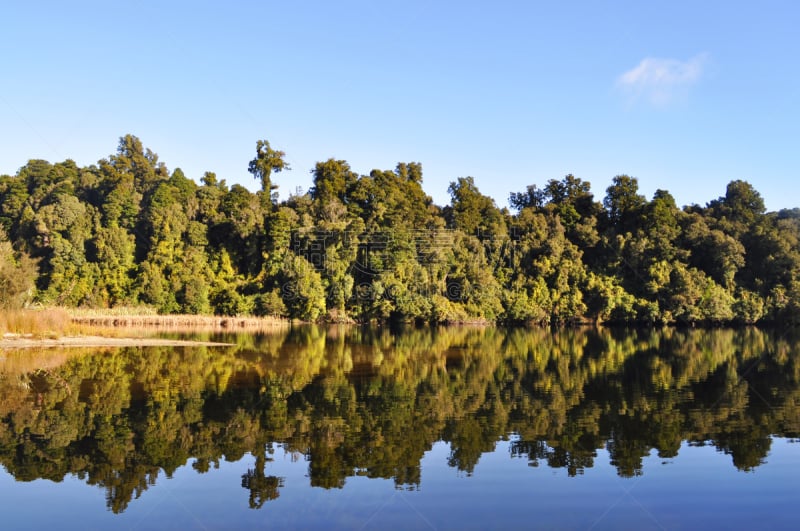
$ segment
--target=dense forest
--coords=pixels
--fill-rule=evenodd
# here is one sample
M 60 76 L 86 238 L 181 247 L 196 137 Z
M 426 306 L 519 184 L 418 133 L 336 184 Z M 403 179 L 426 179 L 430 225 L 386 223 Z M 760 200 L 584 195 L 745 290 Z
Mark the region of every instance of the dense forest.
M 800 209 L 767 212 L 760 194 L 746 181 L 732 181 L 722 196 L 704 206 L 678 207 L 669 192 L 659 189 L 650 200 L 639 193 L 636 177 L 615 176 L 601 201 L 595 198 L 589 183 L 571 175 L 510 194 L 511 213 L 478 190 L 472 177 L 460 177 L 449 185 L 451 204 L 437 207 L 423 189 L 420 163 L 398 163 L 394 170 L 376 170 L 360 176 L 343 160 L 330 159 L 315 165 L 311 190 L 278 201 L 272 174 L 289 169 L 284 153 L 259 140 L 248 170 L 261 186 L 256 193 L 206 172 L 197 183 L 177 168 L 171 171 L 136 136 L 121 137 L 116 154 L 85 168 L 70 160 L 54 164 L 32 159 L 14 175 L 0 175 L 0 304 L 9 307 L 33 304 L 90 307 L 150 305 L 163 313 L 276 315 L 307 320 L 452 322 L 567 323 L 588 321 L 651 324 L 797 323 L 800 319 Z
M 279 448 L 308 463 L 307 481 L 314 487 L 342 488 L 351 477 L 392 478 L 399 488 L 418 488 L 422 481 L 420 461 L 438 440 L 449 444 L 448 465 L 470 475 L 484 455 L 495 450 L 498 441 L 511 439 L 510 453 L 531 465 L 565 469 L 569 475 L 581 474 L 607 459 L 622 478 L 647 474 L 645 459 L 655 452 L 662 460 L 677 457 L 684 443 L 714 446 L 739 470 L 752 471 L 766 462 L 774 435 L 795 440 L 800 436 L 800 356 L 797 332 L 762 331 L 754 328 L 716 330 L 675 328 L 630 330 L 581 328 L 555 330 L 494 327 L 418 327 L 396 335 L 383 327 L 338 327 L 327 330 L 311 325 L 267 335 L 230 335 L 239 345 L 223 348 L 131 348 L 103 351 L 9 351 L 0 373 L 0 465 L 20 482 L 44 478 L 60 482 L 69 474 L 106 490 L 109 509 L 120 513 L 162 474 L 168 476 L 189 463 L 199 474 L 252 453 L 255 466 L 242 468 L 242 495 L 254 509 L 279 496 L 285 479 L 274 474 L 270 462 Z

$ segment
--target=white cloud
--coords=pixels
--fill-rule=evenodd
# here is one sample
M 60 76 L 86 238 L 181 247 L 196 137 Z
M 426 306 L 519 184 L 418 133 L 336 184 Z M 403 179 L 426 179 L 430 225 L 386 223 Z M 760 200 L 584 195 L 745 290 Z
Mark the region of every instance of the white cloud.
M 637 66 L 621 75 L 617 81 L 617 85 L 635 100 L 643 98 L 656 105 L 666 105 L 677 99 L 686 95 L 689 87 L 695 84 L 702 76 L 708 60 L 708 55 L 704 53 L 695 56 L 686 61 L 661 58 L 645 58 Z

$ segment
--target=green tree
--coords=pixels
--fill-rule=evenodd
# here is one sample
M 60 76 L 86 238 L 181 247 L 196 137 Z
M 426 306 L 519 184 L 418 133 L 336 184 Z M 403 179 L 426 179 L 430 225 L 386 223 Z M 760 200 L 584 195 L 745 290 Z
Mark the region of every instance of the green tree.
M 5 309 L 21 308 L 32 299 L 34 291 L 37 272 L 35 262 L 25 252 L 15 252 L 11 244 L 6 237 L 4 230 L 0 228 L 0 308 Z
M 116 155 L 112 155 L 108 161 L 117 172 L 133 176 L 134 189 L 145 196 L 160 182 L 168 178 L 168 172 L 165 165 L 158 160 L 158 156 L 148 148 L 144 148 L 140 139 L 132 135 L 126 135 L 120 138 Z
M 462 177 L 450 183 L 448 190 L 451 197 L 451 219 L 449 224 L 453 228 L 461 230 L 465 233 L 473 236 L 491 238 L 505 232 L 504 220 L 499 210 L 491 198 L 480 193 L 472 177 Z
M 285 154 L 283 151 L 273 150 L 267 140 L 259 140 L 256 144 L 256 157 L 249 162 L 248 170 L 261 184 L 261 190 L 270 199 L 273 190 L 277 189 L 277 185 L 272 184 L 271 179 L 272 172 L 277 173 L 281 171 L 290 169 L 289 164 L 284 160 Z
M 324 286 L 319 273 L 308 261 L 301 257 L 294 255 L 289 255 L 286 259 L 280 284 L 281 294 L 285 305 L 292 317 L 310 321 L 315 321 L 324 314 L 326 310 Z
M 607 188 L 603 203 L 606 209 L 610 223 L 620 232 L 630 231 L 636 227 L 638 218 L 646 203 L 646 198 L 638 193 L 638 182 L 636 178 L 625 175 L 618 175 L 613 178 L 613 184 Z
M 351 203 L 349 196 L 358 179 L 358 174 L 352 171 L 348 163 L 343 160 L 336 160 L 331 158 L 324 162 L 317 162 L 315 167 L 312 171 L 314 186 L 309 192 L 312 198 L 322 204 L 326 204 L 335 199 L 345 205 Z
M 709 208 L 716 217 L 726 217 L 731 221 L 745 225 L 753 223 L 757 218 L 765 213 L 766 209 L 762 197 L 748 182 L 740 180 L 736 180 L 730 182 L 727 186 L 725 196 L 709 203 Z

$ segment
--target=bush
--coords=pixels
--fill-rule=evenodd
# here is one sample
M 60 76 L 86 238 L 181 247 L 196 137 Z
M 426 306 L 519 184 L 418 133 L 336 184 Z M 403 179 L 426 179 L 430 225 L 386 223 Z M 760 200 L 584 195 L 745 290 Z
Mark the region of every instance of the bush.
M 257 316 L 271 316 L 284 317 L 288 316 L 288 310 L 282 299 L 278 290 L 274 290 L 267 293 L 258 294 L 254 297 L 253 310 L 253 314 Z
M 37 271 L 36 262 L 24 253 L 15 253 L 10 242 L 6 240 L 4 232 L 0 232 L 0 308 L 5 309 L 21 308 L 32 299 Z
M 215 315 L 234 316 L 250 313 L 251 308 L 246 298 L 237 292 L 233 286 L 225 286 L 215 290 L 211 297 L 211 304 Z

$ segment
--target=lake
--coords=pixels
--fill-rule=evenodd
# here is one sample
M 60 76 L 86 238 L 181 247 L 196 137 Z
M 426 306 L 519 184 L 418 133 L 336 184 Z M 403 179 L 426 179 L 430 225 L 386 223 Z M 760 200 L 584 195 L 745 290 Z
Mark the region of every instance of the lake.
M 506 529 L 510 527 L 572 529 L 796 528 L 800 514 L 800 334 L 796 331 L 727 330 L 515 329 L 464 327 L 406 329 L 302 326 L 271 334 L 200 334 L 190 337 L 234 343 L 228 347 L 170 347 L 0 350 L 0 516 L 2 529 L 243 529 Z

